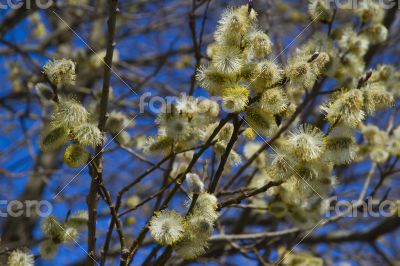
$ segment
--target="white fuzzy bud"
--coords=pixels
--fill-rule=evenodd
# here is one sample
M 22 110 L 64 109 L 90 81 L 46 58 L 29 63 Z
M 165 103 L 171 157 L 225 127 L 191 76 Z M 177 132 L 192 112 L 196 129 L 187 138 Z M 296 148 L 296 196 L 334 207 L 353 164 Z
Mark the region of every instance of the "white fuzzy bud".
M 175 243 L 181 239 L 184 235 L 185 225 L 185 221 L 183 217 L 178 213 L 174 211 L 168 210 L 164 210 L 157 213 L 151 218 L 149 227 L 151 235 L 155 241 L 163 245 L 171 245 Z
M 204 191 L 204 184 L 198 175 L 193 173 L 190 173 L 186 174 L 186 182 L 190 192 L 195 193 L 200 193 Z
M 25 252 L 22 251 L 17 249 L 17 250 L 12 251 L 9 256 L 7 261 L 7 265 L 12 266 L 34 266 L 34 258 L 33 254 Z

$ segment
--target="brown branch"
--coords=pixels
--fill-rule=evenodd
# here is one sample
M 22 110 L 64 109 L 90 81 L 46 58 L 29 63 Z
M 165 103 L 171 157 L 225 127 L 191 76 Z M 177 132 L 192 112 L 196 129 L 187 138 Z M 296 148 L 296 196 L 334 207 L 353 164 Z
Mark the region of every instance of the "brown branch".
M 242 118 L 239 122 L 237 117 L 237 115 L 234 119 L 234 128 L 230 139 L 225 150 L 223 155 L 221 157 L 220 163 L 214 177 L 213 178 L 208 189 L 209 193 L 214 193 L 217 187 L 220 177 L 221 177 L 224 170 L 225 165 L 229 157 L 230 153 L 233 148 L 234 145 L 238 138 L 239 134 L 240 127 L 242 124 L 244 120 Z
M 91 258 L 96 256 L 96 228 L 97 212 L 98 198 L 99 184 L 103 182 L 102 173 L 102 158 L 103 144 L 99 145 L 95 150 L 96 157 L 94 159 L 93 164 L 96 166 L 92 172 L 92 177 L 89 194 L 88 193 L 87 202 L 89 215 L 88 228 L 88 254 L 87 265 L 95 265 L 96 262 Z M 104 64 L 103 85 L 100 103 L 100 112 L 98 126 L 99 130 L 103 132 L 107 118 L 106 116 L 110 91 L 109 92 L 110 82 L 110 77 L 112 64 L 112 60 L 115 46 L 115 33 L 117 13 L 118 9 L 117 8 L 118 0 L 111 0 L 109 3 L 109 8 L 108 31 L 106 55 L 104 59 Z M 124 250 L 124 241 L 120 237 L 121 245 L 121 250 Z M 121 260 L 123 260 L 123 256 L 121 256 Z
M 369 244 L 371 245 L 370 246 L 380 255 L 387 265 L 391 266 L 395 266 L 395 263 L 390 260 L 388 256 L 384 253 L 384 251 L 380 249 L 378 245 L 374 242 L 373 242 Z
M 270 182 L 263 186 L 250 192 L 244 192 L 240 195 L 234 198 L 229 199 L 226 201 L 218 205 L 218 210 L 220 210 L 225 207 L 229 206 L 232 204 L 237 204 L 241 203 L 242 200 L 249 198 L 253 196 L 264 192 L 268 190 L 269 188 L 281 185 L 283 182 L 281 181 L 277 181 L 279 182 Z
M 382 222 L 376 226 L 371 229 L 359 232 L 347 231 L 341 231 L 329 233 L 325 235 L 317 236 L 311 236 L 304 240 L 304 242 L 309 244 L 324 243 L 332 243 L 355 242 L 366 242 L 375 241 L 379 237 L 385 234 L 392 232 L 396 230 L 400 227 L 400 217 L 395 216 L 386 219 Z
M 196 0 L 192 0 L 192 9 L 190 13 L 189 14 L 189 27 L 190 29 L 193 46 L 195 60 L 195 64 L 194 71 L 191 77 L 191 81 L 190 86 L 189 95 L 192 95 L 194 91 L 196 82 L 196 73 L 198 68 L 199 68 L 202 56 L 201 53 L 201 47 L 203 34 L 209 6 L 211 0 L 208 0 L 206 6 L 205 11 L 203 17 L 202 24 L 200 32 L 199 41 L 197 40 L 196 25 L 196 19 L 195 21 L 196 16 L 195 12 L 201 5 L 205 3 L 205 2 L 201 3 L 200 5 L 196 5 Z

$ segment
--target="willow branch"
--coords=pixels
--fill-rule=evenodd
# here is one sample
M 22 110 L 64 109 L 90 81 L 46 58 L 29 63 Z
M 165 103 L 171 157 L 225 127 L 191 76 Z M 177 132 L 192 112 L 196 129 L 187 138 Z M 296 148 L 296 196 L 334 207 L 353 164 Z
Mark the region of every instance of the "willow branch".
M 102 156 L 103 144 L 96 147 L 95 155 L 97 154 L 93 162 L 95 166 L 95 171 L 92 172 L 92 179 L 89 194 L 87 200 L 89 216 L 88 229 L 88 254 L 87 265 L 95 265 L 96 262 L 90 257 L 95 257 L 96 251 L 96 225 L 97 215 L 98 195 L 99 185 L 102 181 Z M 98 127 L 102 133 L 105 127 L 109 96 L 110 78 L 112 64 L 112 60 L 115 46 L 115 34 L 118 0 L 111 0 L 109 3 L 109 8 L 108 31 L 106 55 L 104 59 L 104 65 L 103 84 L 100 105 L 100 112 L 98 124 Z M 121 250 L 125 249 L 121 246 Z M 121 245 L 124 244 L 122 240 Z

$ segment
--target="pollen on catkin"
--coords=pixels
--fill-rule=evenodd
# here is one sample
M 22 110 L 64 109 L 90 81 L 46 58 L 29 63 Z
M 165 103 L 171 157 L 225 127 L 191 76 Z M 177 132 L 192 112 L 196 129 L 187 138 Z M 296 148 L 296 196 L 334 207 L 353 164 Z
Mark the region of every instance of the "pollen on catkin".
M 369 40 L 370 43 L 374 45 L 377 44 L 384 42 L 387 39 L 388 35 L 388 30 L 384 25 L 380 24 L 375 24 L 366 28 L 362 31 L 361 35 Z
M 358 77 L 362 75 L 364 71 L 365 67 L 365 63 L 362 57 L 358 55 L 352 53 L 348 53 L 343 56 L 341 60 L 341 64 L 339 64 L 335 70 L 334 77 L 338 79 L 340 82 L 346 86 L 350 84 L 351 88 L 355 86 L 355 78 L 353 77 Z
M 207 219 L 197 214 L 192 214 L 187 217 L 187 231 L 189 234 L 189 238 L 193 239 L 197 239 L 201 238 L 207 241 L 210 236 L 212 235 L 213 229 L 213 223 L 211 222 Z
M 71 85 L 75 84 L 76 77 L 75 68 L 75 64 L 73 61 L 66 59 L 58 59 L 60 60 L 54 59 L 56 60 L 51 60 L 46 63 L 43 68 L 43 72 L 48 78 L 51 83 L 57 87 L 65 85 Z
M 240 47 L 242 37 L 251 26 L 256 17 L 256 12 L 252 9 L 249 14 L 246 6 L 242 6 L 238 8 L 230 8 L 225 10 L 222 15 L 220 20 L 219 20 L 217 28 L 214 34 L 214 37 L 218 44 L 223 44 L 233 46 Z
M 214 118 L 218 116 L 220 111 L 220 108 L 217 102 L 214 101 L 209 99 L 205 99 L 199 102 L 199 110 L 200 114 L 201 114 Z
M 381 147 L 377 146 L 378 147 L 374 147 L 371 152 L 370 155 L 371 160 L 376 163 L 383 163 L 388 159 L 390 155 L 388 151 L 383 148 L 385 147 Z
M 181 239 L 184 235 L 185 227 L 185 220 L 183 216 L 176 212 L 172 210 L 164 210 L 157 213 L 151 218 L 149 226 L 150 231 L 151 235 L 155 241 L 162 245 L 171 245 L 175 243 Z
M 343 30 L 341 38 L 338 41 L 339 47 L 350 53 L 352 53 L 359 56 L 364 56 L 367 51 L 370 45 L 369 41 L 368 40 L 365 36 L 358 34 L 353 28 L 349 27 L 348 27 Z
M 159 125 L 159 135 L 165 136 L 178 141 L 179 140 L 181 141 L 189 139 L 193 133 L 193 128 L 189 121 L 190 119 L 185 116 L 177 114 L 162 114 L 158 116 L 156 123 L 157 122 Z
M 319 158 L 322 154 L 324 152 L 325 144 L 324 136 L 323 132 L 319 129 L 309 124 L 302 124 L 297 130 L 293 132 L 289 138 L 288 144 L 292 151 L 300 160 L 309 161 L 315 160 Z
M 71 131 L 71 135 L 73 139 L 74 140 L 80 144 L 84 146 L 96 147 L 97 146 L 102 144 L 104 139 L 104 135 L 103 134 L 95 124 L 88 123 L 84 123 L 80 125 L 73 127 Z
M 62 239 L 63 232 L 63 228 L 62 226 L 57 219 L 53 216 L 47 216 L 41 223 L 41 230 L 44 236 L 48 237 L 53 243 L 58 244 L 62 242 L 63 238 Z
M 257 135 L 255 131 L 251 128 L 246 128 L 243 133 L 243 134 L 247 141 L 248 140 L 254 140 Z
M 313 70 L 314 74 L 318 76 L 319 75 L 327 71 L 328 67 L 329 62 L 330 64 L 331 59 L 328 53 L 323 52 L 319 52 L 317 58 L 311 62 L 312 72 Z
M 150 137 L 146 139 L 145 143 L 142 148 L 143 152 L 148 155 L 151 156 L 155 156 L 161 154 L 166 154 L 170 152 L 172 148 L 174 141 L 172 138 L 165 136 L 157 136 L 153 137 Z
M 89 154 L 80 144 L 70 144 L 66 149 L 64 153 L 64 162 L 66 162 L 68 166 L 72 168 L 76 168 L 84 166 L 89 160 L 90 155 Z
M 213 195 L 209 193 L 205 192 L 199 194 L 198 198 L 195 205 L 193 209 L 193 214 L 196 215 L 196 214 L 201 216 L 205 219 L 211 223 L 215 223 L 213 222 L 218 218 L 218 214 L 216 210 L 218 202 L 217 198 Z
M 256 77 L 253 81 L 254 83 L 254 87 L 253 89 L 257 92 L 262 92 L 269 88 L 275 84 L 280 80 L 282 75 L 282 71 L 279 67 L 278 65 L 271 61 L 265 60 L 263 61 L 258 63 L 255 68 L 254 70 L 256 73 Z
M 365 142 L 369 145 L 380 145 L 384 144 L 387 140 L 388 136 L 387 132 L 384 131 L 379 129 L 376 125 L 370 124 L 366 124 L 368 125 L 362 125 L 361 128 L 361 132 L 363 135 Z
M 17 249 L 11 252 L 7 260 L 7 265 L 10 266 L 34 266 L 34 256 L 33 254 L 29 252 L 30 253 Z
M 243 111 L 247 105 L 248 103 L 250 91 L 247 88 L 243 87 L 234 87 L 232 88 L 225 88 L 222 93 L 222 99 L 225 110 L 225 111 L 234 113 Z
M 231 123 L 226 123 L 219 132 L 215 138 L 215 139 L 225 143 L 228 142 L 232 135 L 233 131 L 233 124 Z M 218 125 L 218 122 L 213 123 L 208 125 L 207 126 L 204 133 L 203 134 L 203 139 L 206 140 L 210 137 L 212 133 Z
M 215 54 L 212 59 L 213 64 L 218 71 L 223 73 L 226 74 L 234 74 L 239 72 L 243 66 L 243 57 L 241 52 L 239 48 L 234 47 L 230 46 L 222 46 L 224 47 L 219 47 L 219 48 Z
M 286 76 L 294 86 L 299 86 L 303 88 L 308 88 L 312 86 L 316 79 L 316 76 L 312 69 L 311 64 L 306 61 L 300 60 L 296 58 L 292 58 L 288 63 L 287 67 L 285 68 L 285 72 Z
M 191 214 L 186 217 L 186 224 L 184 238 L 176 245 L 175 250 L 177 256 L 184 259 L 193 259 L 205 253 L 208 246 L 208 240 L 213 231 L 215 220 L 219 217 L 216 211 L 217 205 L 217 198 L 211 194 L 203 192 L 199 194 Z M 191 202 L 187 202 L 188 206 L 191 205 Z
M 369 114 L 372 114 L 377 111 L 381 111 L 386 109 L 394 104 L 394 99 L 393 95 L 386 90 L 383 84 L 375 83 L 367 86 L 363 88 L 364 103 L 364 107 L 365 111 Z
M 273 89 L 268 90 L 263 93 L 261 98 L 260 103 L 261 108 L 265 111 L 273 114 L 277 114 L 282 112 L 286 109 L 289 102 L 289 101 L 286 95 L 283 91 L 283 90 L 277 88 L 273 88 Z
M 272 43 L 270 39 L 267 34 L 260 30 L 252 30 L 254 31 L 250 31 L 246 37 L 246 41 L 248 46 L 248 52 L 247 50 L 248 55 L 250 58 L 259 59 L 263 59 L 264 57 L 272 52 Z
M 277 130 L 277 126 L 275 118 L 272 113 L 266 112 L 261 109 L 257 108 L 247 108 L 246 113 L 246 119 L 245 121 L 254 129 L 257 134 L 261 134 L 266 136 L 270 136 L 271 135 Z
M 69 244 L 72 243 L 76 243 L 79 233 L 77 229 L 74 227 L 66 227 L 63 229 L 62 236 L 62 242 L 65 243 Z
M 309 0 L 308 3 L 308 11 L 310 15 L 313 20 L 318 20 L 324 22 L 330 22 L 332 15 L 332 11 L 329 6 L 328 6 L 326 1 L 322 0 Z
M 342 123 L 350 127 L 355 128 L 363 121 L 365 117 L 365 113 L 362 109 L 364 103 L 364 99 L 362 91 L 357 89 L 353 89 L 351 90 L 342 92 L 338 95 L 336 99 L 320 108 L 326 113 L 326 118 L 332 126 L 337 123 Z
M 357 4 L 358 8 L 355 13 L 357 14 L 362 22 L 369 22 L 378 23 L 382 21 L 383 19 L 385 10 L 384 10 L 382 5 L 380 5 L 380 3 L 372 1 L 363 1 Z
M 224 142 L 228 142 L 231 137 L 233 133 L 234 127 L 232 123 L 226 123 L 220 131 L 217 136 L 218 139 L 223 141 Z M 214 123 L 213 125 L 214 129 L 216 127 L 218 123 Z
M 215 66 L 212 65 L 206 66 L 203 65 L 198 68 L 196 75 L 196 78 L 200 85 L 201 86 L 205 88 L 209 92 L 214 95 L 219 93 L 221 86 L 224 86 L 228 84 L 229 80 L 229 75 L 222 73 L 217 70 Z
M 194 259 L 201 255 L 205 253 L 208 246 L 208 242 L 203 240 L 204 239 L 185 239 L 178 244 L 175 249 L 176 255 L 181 258 L 187 260 Z
M 317 266 L 321 266 L 325 265 L 323 259 L 316 257 L 306 253 L 287 253 L 287 255 L 283 256 L 282 266 L 283 265 L 287 266 L 290 265 L 302 265 Z
M 296 162 L 296 159 L 294 158 L 289 154 L 283 153 L 284 152 L 280 152 L 272 155 L 273 159 L 272 160 L 271 166 L 268 170 L 269 175 L 275 180 L 285 180 L 290 176 L 291 176 L 293 172 L 293 167 L 287 162 Z

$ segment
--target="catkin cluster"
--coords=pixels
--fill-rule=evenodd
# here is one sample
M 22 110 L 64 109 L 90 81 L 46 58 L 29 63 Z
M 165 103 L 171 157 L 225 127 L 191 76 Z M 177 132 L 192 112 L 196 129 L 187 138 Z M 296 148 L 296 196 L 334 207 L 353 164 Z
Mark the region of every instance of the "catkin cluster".
M 398 126 L 392 130 L 387 131 L 380 129 L 376 126 L 371 124 L 361 126 L 361 131 L 364 140 L 358 147 L 356 155 L 356 161 L 361 161 L 370 158 L 373 162 L 378 163 L 383 163 L 388 160 L 390 156 L 398 157 L 400 154 L 400 126 Z
M 173 210 L 164 210 L 157 213 L 152 217 L 149 226 L 152 238 L 161 245 L 169 246 L 173 246 L 177 256 L 183 259 L 193 259 L 205 253 L 208 244 L 208 240 L 213 231 L 215 221 L 218 217 L 217 210 L 217 200 L 215 196 L 204 191 L 204 184 L 198 175 L 193 173 L 186 174 L 186 180 L 189 191 L 193 197 L 194 193 L 199 196 L 194 204 L 191 199 L 188 203 L 189 208 L 193 204 L 192 208 L 188 214 L 184 216 Z
M 220 110 L 219 106 L 217 102 L 209 99 L 200 99 L 190 96 L 182 95 L 169 108 L 159 114 L 156 122 L 158 126 L 158 135 L 148 138 L 142 148 L 145 154 L 152 156 L 156 156 L 161 154 L 166 155 L 173 151 L 181 151 L 194 146 L 199 143 L 208 139 L 218 124 L 217 120 Z M 218 156 L 222 154 L 232 134 L 233 128 L 233 124 L 227 123 L 215 139 L 216 143 L 213 147 Z M 191 152 L 186 152 L 178 155 L 172 171 L 174 175 L 181 173 L 191 158 Z M 228 165 L 233 166 L 241 161 L 240 155 L 233 151 L 229 159 Z
M 51 121 L 47 128 L 42 134 L 41 147 L 43 151 L 54 151 L 66 145 L 69 141 L 73 142 L 65 149 L 64 156 L 64 160 L 69 166 L 74 168 L 84 166 L 88 161 L 90 156 L 88 152 L 85 148 L 86 146 L 94 147 L 101 144 L 104 138 L 103 134 L 95 124 L 89 122 L 89 113 L 78 101 L 72 98 L 59 97 L 59 101 L 55 105 L 53 113 L 51 117 Z
M 95 122 L 97 120 L 98 104 L 90 107 L 93 111 L 92 114 L 77 100 L 72 97 L 64 96 L 55 97 L 55 93 L 44 83 L 37 83 L 36 88 L 40 96 L 48 100 L 55 100 L 55 104 L 50 123 L 42 134 L 41 145 L 42 150 L 47 151 L 54 151 L 70 143 L 64 151 L 64 160 L 69 167 L 75 168 L 83 166 L 89 161 L 90 155 L 85 147 L 95 147 L 101 145 L 105 138 L 104 133 L 100 131 Z M 47 77 L 52 86 L 59 88 L 68 85 L 73 85 L 75 81 L 75 63 L 70 60 L 62 59 L 50 61 L 43 67 L 43 72 Z M 125 129 L 134 125 L 132 120 L 129 120 L 122 112 L 112 111 L 108 116 L 106 124 L 106 130 L 112 134 L 114 139 L 121 145 L 127 145 L 130 141 L 130 137 Z
M 55 216 L 50 216 L 43 220 L 41 224 L 41 229 L 42 233 L 46 239 L 40 243 L 39 252 L 42 258 L 48 260 L 53 258 L 57 255 L 58 251 L 59 245 L 64 244 L 72 244 L 76 243 L 80 232 L 86 228 L 88 220 L 88 213 L 85 211 L 80 211 L 76 213 L 71 215 L 66 222 L 61 222 L 54 217 Z
M 383 42 L 387 36 L 387 30 L 382 24 L 383 7 L 369 2 L 353 12 L 363 25 L 358 32 L 347 25 L 341 25 L 326 33 L 315 33 L 301 46 L 295 50 L 284 65 L 280 65 L 270 58 L 273 46 L 269 36 L 257 29 L 256 12 L 244 6 L 227 10 L 223 13 L 214 35 L 216 41 L 207 48 L 207 54 L 211 60 L 208 64 L 201 67 L 197 76 L 200 85 L 207 89 L 210 94 L 222 97 L 224 110 L 233 113 L 243 112 L 246 123 L 249 127 L 243 131 L 243 136 L 248 142 L 244 145 L 243 154 L 248 160 L 257 152 L 259 157 L 251 164 L 259 170 L 248 186 L 252 187 L 261 187 L 270 181 L 283 180 L 283 185 L 272 189 L 266 193 L 273 201 L 265 202 L 262 195 L 252 199 L 253 204 L 268 209 L 270 213 L 279 218 L 289 217 L 297 226 L 306 227 L 314 225 L 327 208 L 324 200 L 329 194 L 338 182 L 333 173 L 334 165 L 345 165 L 369 152 L 372 160 L 383 162 L 391 155 L 397 156 L 398 139 L 395 132 L 390 134 L 390 143 L 386 144 L 388 139 L 382 139 L 380 143 L 356 145 L 354 134 L 362 129 L 366 117 L 391 107 L 398 96 L 399 73 L 390 65 L 379 65 L 376 70 L 365 71 L 364 57 L 371 45 Z M 336 84 L 330 99 L 319 106 L 330 126 L 326 132 L 311 124 L 299 124 L 297 118 L 293 123 L 289 134 L 283 134 L 272 147 L 272 154 L 257 151 L 262 144 L 253 140 L 258 136 L 270 137 L 291 117 L 307 93 L 319 87 L 327 77 L 335 80 Z M 330 23 L 333 18 L 332 10 L 322 1 L 310 1 L 309 11 L 312 18 L 326 24 Z M 219 142 L 213 148 L 218 151 Z M 222 144 L 219 149 L 225 150 Z
M 222 110 L 231 113 L 242 113 L 247 127 L 241 132 L 244 138 L 243 155 L 248 159 L 257 152 L 258 156 L 251 166 L 259 169 L 249 184 L 250 187 L 260 187 L 271 181 L 283 181 L 283 185 L 270 189 L 267 194 L 271 201 L 266 202 L 263 195 L 252 197 L 252 203 L 267 210 L 277 218 L 287 217 L 298 226 L 306 228 L 315 224 L 327 209 L 326 198 L 338 182 L 334 174 L 334 166 L 345 165 L 368 155 L 376 162 L 384 162 L 390 155 L 397 156 L 399 142 L 396 130 L 378 142 L 357 144 L 354 136 L 358 131 L 365 132 L 363 124 L 367 117 L 392 106 L 399 95 L 400 74 L 391 65 L 380 65 L 374 70 L 365 71 L 364 57 L 371 45 L 383 42 L 388 32 L 382 24 L 382 7 L 373 3 L 367 7 L 363 6 L 352 12 L 364 25 L 357 31 L 347 25 L 341 25 L 326 33 L 316 33 L 292 53 L 284 65 L 279 65 L 272 55 L 273 46 L 270 37 L 257 27 L 256 11 L 245 6 L 227 9 L 222 15 L 214 35 L 215 42 L 208 46 L 207 54 L 210 59 L 209 63 L 201 66 L 197 74 L 197 80 L 211 95 L 222 97 Z M 192 147 L 197 143 L 208 139 L 218 124 L 219 105 L 212 100 L 202 100 L 182 95 L 171 108 L 157 116 L 158 135 L 148 139 L 144 147 L 145 153 L 153 155 L 168 154 L 173 150 L 177 151 Z M 301 124 L 295 119 L 288 134 L 284 134 L 275 141 L 270 154 L 266 151 L 259 152 L 262 143 L 255 141 L 258 136 L 263 138 L 273 136 L 282 124 L 287 122 L 310 91 L 322 86 L 324 80 L 329 78 L 335 81 L 330 98 L 319 106 L 330 128 L 323 130 L 311 124 Z M 310 1 L 309 10 L 311 17 L 328 25 L 333 18 L 332 11 L 321 1 Z M 216 155 L 222 156 L 233 131 L 233 124 L 227 123 L 218 134 L 212 147 Z M 191 160 L 193 152 L 186 152 L 178 155 L 173 165 L 172 176 L 183 173 Z M 236 151 L 240 147 L 235 147 L 230 153 L 224 173 L 228 172 L 242 161 L 241 155 Z M 177 214 L 168 212 L 158 215 L 172 217 L 178 221 Z M 178 236 L 184 235 L 184 219 L 180 228 Z M 171 243 L 159 239 L 160 243 L 169 244 L 176 241 L 174 237 Z

